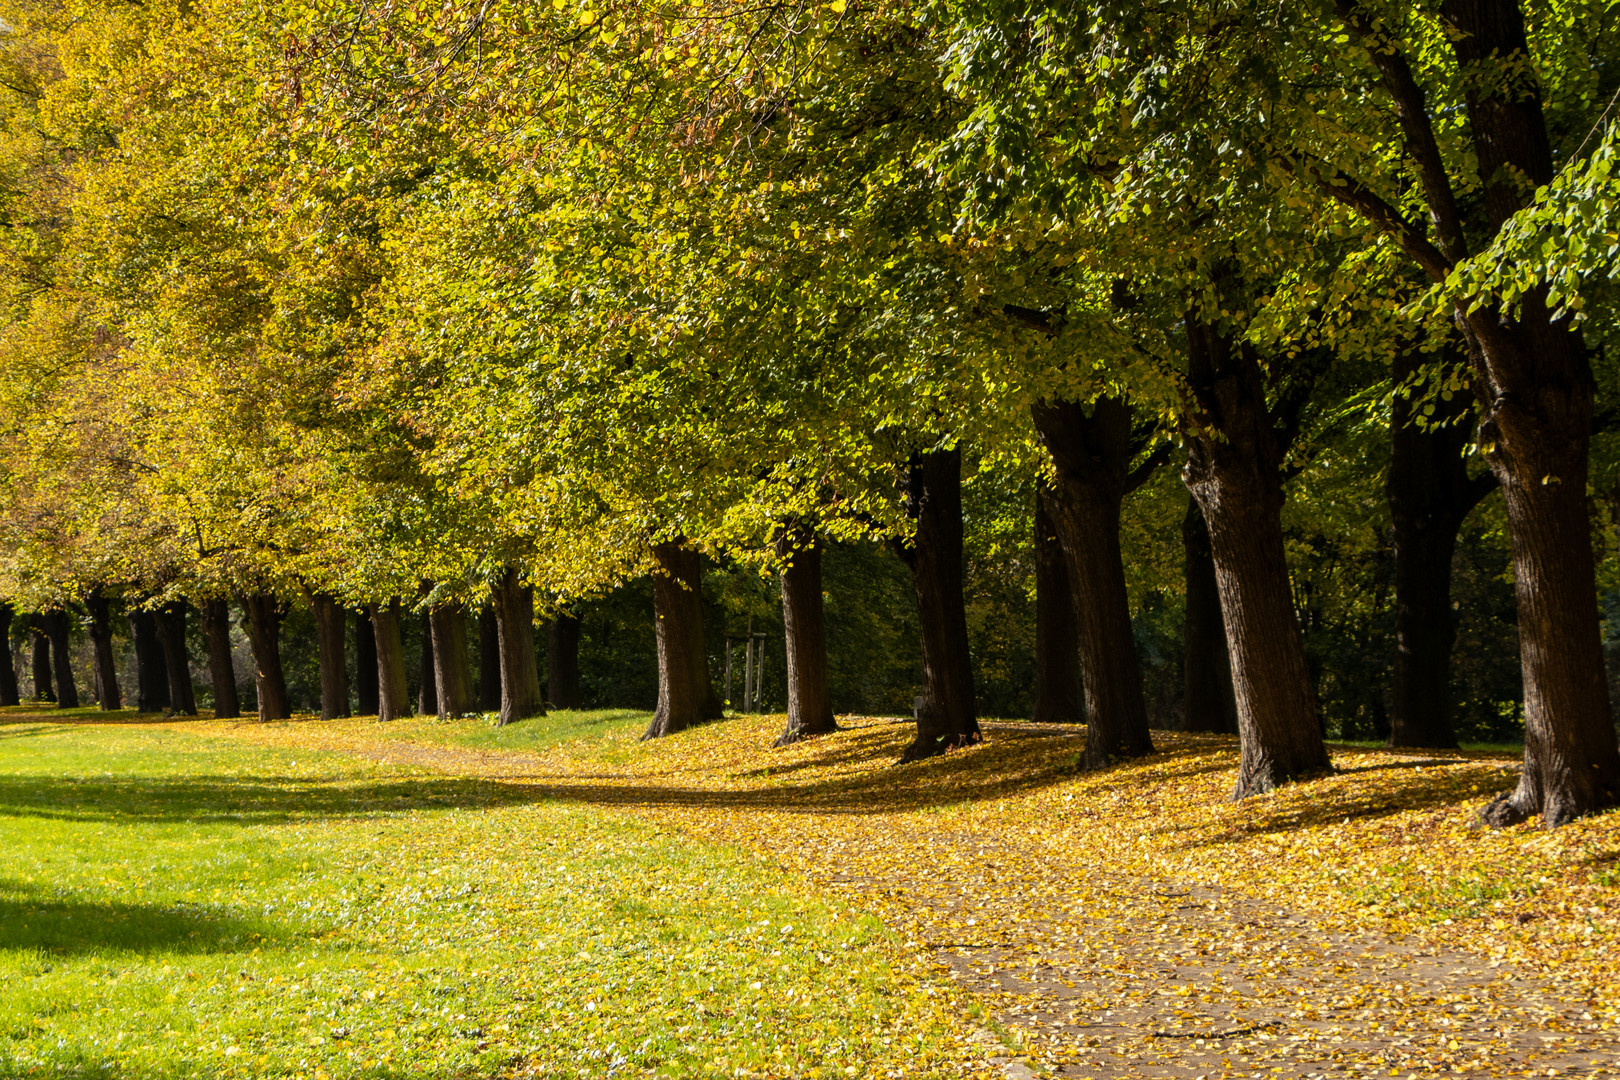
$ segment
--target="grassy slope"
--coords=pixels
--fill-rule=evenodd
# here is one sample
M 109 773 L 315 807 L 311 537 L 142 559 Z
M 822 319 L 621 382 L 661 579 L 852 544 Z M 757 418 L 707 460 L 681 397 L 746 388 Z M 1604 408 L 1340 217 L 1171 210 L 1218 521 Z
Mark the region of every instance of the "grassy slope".
M 0 729 L 0 964 L 0 1076 L 491 1076 L 521 1060 L 539 1075 L 736 1075 L 800 1076 L 943 1072 L 962 1057 L 955 1033 L 962 1003 L 924 978 L 873 919 L 840 913 L 761 861 L 587 806 L 546 801 L 520 788 L 361 762 L 345 756 L 128 726 L 56 726 L 13 721 Z M 499 738 L 463 724 L 466 741 Z

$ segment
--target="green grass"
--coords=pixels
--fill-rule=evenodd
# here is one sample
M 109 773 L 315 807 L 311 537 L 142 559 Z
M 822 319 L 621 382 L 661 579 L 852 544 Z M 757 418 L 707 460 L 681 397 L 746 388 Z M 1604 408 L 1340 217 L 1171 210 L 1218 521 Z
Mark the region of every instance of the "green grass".
M 485 1077 L 505 1074 L 555 1076 L 817 1076 L 930 1075 L 955 1053 L 957 1004 L 873 919 L 841 910 L 760 861 L 594 808 L 539 800 L 520 786 L 456 779 L 331 755 L 260 748 L 174 730 L 17 722 L 0 728 L 0 1077 Z M 586 731 L 643 718 L 583 714 L 560 727 Z M 513 739 L 521 724 L 485 737 Z
M 442 723 L 433 717 L 416 717 L 377 726 L 369 734 L 384 738 L 398 738 L 483 749 L 522 750 L 537 749 L 568 741 L 596 738 L 628 729 L 639 731 L 647 727 L 651 714 L 645 711 L 618 709 L 598 710 L 551 710 L 546 715 L 496 727 L 494 713 L 450 719 Z

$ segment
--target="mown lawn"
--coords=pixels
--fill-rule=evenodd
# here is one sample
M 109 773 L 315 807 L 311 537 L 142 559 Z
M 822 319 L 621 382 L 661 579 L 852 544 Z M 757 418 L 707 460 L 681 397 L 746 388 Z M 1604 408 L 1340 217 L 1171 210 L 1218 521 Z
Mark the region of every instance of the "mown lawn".
M 0 735 L 0 1076 L 169 1077 L 809 1076 L 953 1074 L 963 1060 L 960 1001 L 874 920 L 841 910 L 771 865 L 723 845 L 697 842 L 598 807 L 547 800 L 523 786 L 462 779 L 311 750 L 272 747 L 171 729 L 35 723 L 12 716 Z M 462 724 L 466 740 L 502 738 Z M 644 714 L 580 724 L 644 723 Z

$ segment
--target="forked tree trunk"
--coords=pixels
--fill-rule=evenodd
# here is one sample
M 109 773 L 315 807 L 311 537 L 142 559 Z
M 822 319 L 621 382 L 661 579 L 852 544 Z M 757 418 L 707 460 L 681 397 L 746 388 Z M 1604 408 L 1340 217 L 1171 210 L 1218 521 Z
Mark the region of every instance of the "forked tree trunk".
M 1133 417 L 1130 405 L 1118 398 L 1101 398 L 1087 408 L 1076 402 L 1038 403 L 1033 411 L 1036 427 L 1054 462 L 1057 474 L 1047 503 L 1064 550 L 1077 620 L 1088 739 L 1081 755 L 1081 766 L 1088 769 L 1153 752 L 1139 664 L 1132 629 L 1119 532 L 1123 498 L 1133 487 L 1131 470 Z
M 1181 526 L 1185 559 L 1184 685 L 1183 730 L 1234 735 L 1238 730 L 1232 670 L 1208 529 L 1196 499 L 1191 498 Z
M 377 641 L 375 628 L 367 611 L 355 611 L 354 619 L 356 668 L 355 687 L 357 716 L 374 716 L 380 714 L 380 694 Z
M 517 568 L 507 567 L 495 586 L 493 594 L 498 634 L 501 697 L 498 724 L 503 726 L 525 718 L 545 714 L 545 709 L 540 686 L 533 637 L 533 594 L 530 588 L 522 584 Z
M 69 634 L 70 624 L 68 612 L 63 609 L 54 609 L 44 615 L 46 633 L 51 643 L 52 665 L 56 686 L 58 707 L 63 709 L 78 708 L 80 703 L 71 666 L 69 647 Z
M 547 669 L 547 691 L 550 707 L 557 709 L 578 709 L 581 704 L 579 653 L 581 622 L 576 616 L 559 612 L 551 621 L 548 632 Z
M 376 666 L 379 696 L 377 717 L 380 722 L 389 722 L 413 715 L 408 693 L 408 682 L 401 628 L 401 614 L 399 602 L 395 600 L 385 604 L 373 604 L 368 607 L 375 632 Z
M 158 639 L 155 616 L 150 610 L 130 608 L 125 614 L 135 653 L 137 685 L 137 711 L 142 712 L 160 712 L 168 709 L 170 705 L 168 678 L 164 655 Z
M 90 591 L 85 600 L 89 617 L 88 632 L 92 640 L 95 659 L 95 687 L 99 707 L 104 711 L 116 711 L 122 708 L 121 691 L 118 682 L 116 658 L 113 651 L 112 630 L 109 601 L 98 587 Z
M 782 597 L 785 632 L 788 704 L 787 724 L 774 745 L 781 747 L 806 737 L 838 731 L 831 704 L 822 581 L 822 551 L 820 541 L 812 528 L 785 529 L 778 543 L 778 552 L 785 560 L 782 576 Z
M 217 720 L 240 717 L 240 704 L 235 677 L 228 600 L 217 598 L 203 601 L 199 609 L 208 650 L 210 674 L 213 690 L 213 715 Z
M 310 597 L 316 632 L 320 682 L 321 719 L 325 721 L 350 716 L 349 684 L 345 643 L 347 618 L 344 610 L 335 597 L 317 592 Z
M 55 702 L 56 698 L 52 673 L 50 639 L 46 632 L 42 615 L 34 614 L 29 619 L 32 676 L 34 687 L 33 700 Z
M 697 551 L 679 542 L 667 542 L 653 546 L 655 565 L 653 581 L 659 688 L 654 716 L 643 739 L 662 737 L 723 716 L 723 704 L 711 685 L 702 617 L 700 560 Z
M 1189 378 L 1200 412 L 1184 422 L 1188 459 L 1182 476 L 1207 521 L 1233 675 L 1241 751 L 1233 799 L 1269 791 L 1290 781 L 1330 769 L 1291 593 L 1280 519 L 1283 502 L 1280 443 L 1268 413 L 1262 372 L 1248 345 L 1236 345 L 1190 312 L 1187 317 Z
M 11 646 L 11 629 L 15 611 L 9 603 L 0 601 L 0 706 L 14 706 L 20 704 L 20 689 Z
M 980 741 L 963 593 L 963 527 L 961 507 L 961 456 L 958 448 L 916 454 L 908 468 L 907 512 L 916 524 L 913 540 L 895 546 L 910 569 L 918 599 L 923 685 L 915 706 L 917 734 L 902 756 L 902 762 L 916 761 Z
M 281 616 L 278 599 L 273 595 L 260 593 L 237 598 L 244 613 L 243 628 L 248 637 L 255 664 L 255 682 L 258 704 L 258 717 L 261 722 L 291 718 L 291 713 L 279 650 L 279 635 Z
M 1043 485 L 1037 492 L 1034 519 L 1034 552 L 1036 587 L 1035 644 L 1035 696 L 1032 720 L 1038 723 L 1084 723 L 1083 684 L 1080 665 L 1078 621 L 1063 548 L 1048 508 L 1050 496 Z
M 464 715 L 473 709 L 474 699 L 467 639 L 465 612 L 458 605 L 444 604 L 430 610 L 429 616 L 436 695 L 437 714 L 441 720 Z
M 156 634 L 163 656 L 172 712 L 176 715 L 196 715 L 197 711 L 185 637 L 185 603 L 172 601 L 153 612 Z
M 421 650 L 420 655 L 419 688 L 417 710 L 420 715 L 440 715 L 437 692 L 436 669 L 431 614 L 428 610 L 421 614 L 420 629 Z
M 501 704 L 501 674 L 499 626 L 493 605 L 487 605 L 479 611 L 479 629 L 480 665 L 478 691 L 480 708 L 486 712 L 498 712 Z

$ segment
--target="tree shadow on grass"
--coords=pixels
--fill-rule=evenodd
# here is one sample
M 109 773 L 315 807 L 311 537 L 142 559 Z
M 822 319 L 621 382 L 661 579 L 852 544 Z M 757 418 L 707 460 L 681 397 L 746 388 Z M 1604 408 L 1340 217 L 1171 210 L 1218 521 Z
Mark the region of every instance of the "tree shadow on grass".
M 263 919 L 247 919 L 226 915 L 201 905 L 161 905 L 87 900 L 12 879 L 0 878 L 0 950 L 35 950 L 62 956 L 114 952 L 191 954 L 248 951 L 270 942 L 292 939 L 295 935 L 288 927 Z

